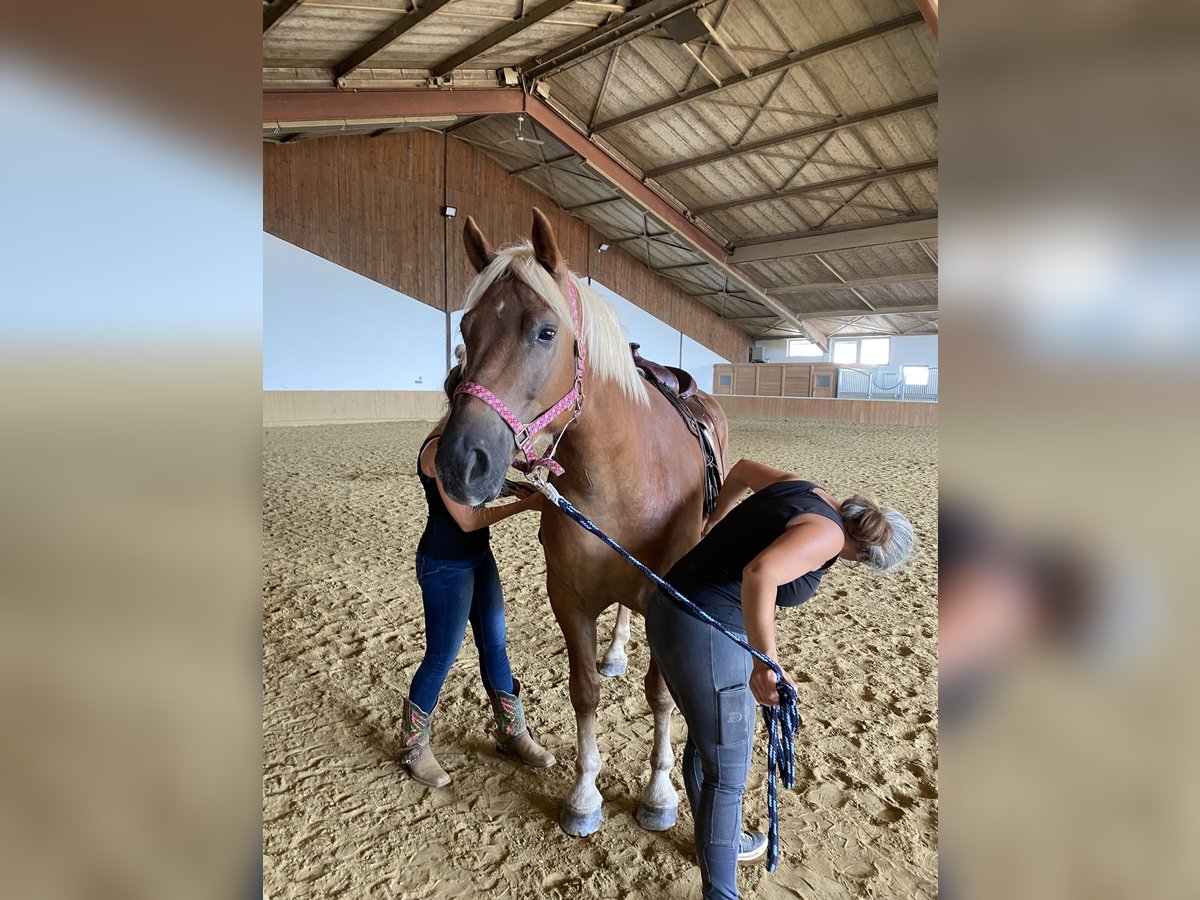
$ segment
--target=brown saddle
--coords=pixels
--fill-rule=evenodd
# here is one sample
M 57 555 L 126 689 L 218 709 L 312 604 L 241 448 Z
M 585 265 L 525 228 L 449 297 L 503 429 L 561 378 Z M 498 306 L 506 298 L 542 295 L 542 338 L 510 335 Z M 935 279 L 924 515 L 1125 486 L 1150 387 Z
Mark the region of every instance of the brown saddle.
M 681 417 L 688 429 L 698 442 L 702 451 L 705 467 L 705 491 L 704 514 L 706 518 L 712 512 L 723 480 L 720 461 L 715 443 L 716 425 L 701 396 L 697 396 L 698 390 L 694 377 L 682 369 L 662 365 L 646 359 L 639 354 L 640 344 L 629 343 L 634 363 L 640 374 L 664 396 Z
M 687 372 L 678 368 L 662 365 L 642 357 L 639 352 L 640 344 L 630 343 L 634 364 L 647 380 L 684 400 L 691 398 L 696 392 L 697 386 L 694 378 Z

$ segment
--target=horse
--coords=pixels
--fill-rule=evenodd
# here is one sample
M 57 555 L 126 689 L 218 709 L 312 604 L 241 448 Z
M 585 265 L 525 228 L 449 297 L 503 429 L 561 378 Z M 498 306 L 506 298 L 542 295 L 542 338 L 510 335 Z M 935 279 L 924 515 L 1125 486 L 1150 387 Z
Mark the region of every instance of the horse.
M 612 307 L 566 266 L 547 217 L 534 207 L 532 238 L 494 251 L 472 218 L 465 219 L 465 251 L 477 274 L 468 290 L 461 328 L 466 350 L 462 366 L 463 384 L 454 398 L 436 456 L 436 471 L 449 497 L 474 506 L 497 498 L 511 463 L 519 468 L 543 467 L 551 471 L 550 484 L 654 572 L 663 573 L 699 540 L 703 521 L 705 458 L 698 443 L 669 402 L 638 375 L 623 330 Z M 650 581 L 555 507 L 547 503 L 540 522 L 550 605 L 565 639 L 569 660 L 569 684 L 577 731 L 576 779 L 560 811 L 559 825 L 567 834 L 583 837 L 600 829 L 603 800 L 594 783 L 602 765 L 596 737 L 596 712 L 599 699 L 596 620 L 611 605 L 623 606 L 606 661 L 622 668 L 630 609 L 644 614 L 654 590 Z M 656 663 L 652 659 L 644 680 L 645 695 L 655 719 L 650 772 L 635 817 L 648 830 L 665 830 L 674 824 L 679 800 L 668 775 L 674 763 L 668 722 L 674 703 Z M 717 401 L 705 393 L 701 398 L 714 426 L 716 464 L 726 472 L 727 422 Z M 533 433 L 543 427 L 551 446 L 542 457 L 533 448 Z

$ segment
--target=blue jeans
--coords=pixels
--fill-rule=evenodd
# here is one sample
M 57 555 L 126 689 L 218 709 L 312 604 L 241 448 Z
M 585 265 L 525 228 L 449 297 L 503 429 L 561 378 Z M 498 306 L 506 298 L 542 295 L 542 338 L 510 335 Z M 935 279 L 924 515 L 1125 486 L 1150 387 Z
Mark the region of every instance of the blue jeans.
M 651 651 L 687 724 L 688 737 L 683 756 L 683 780 L 695 823 L 695 843 L 700 866 L 705 900 L 737 898 L 737 853 L 742 830 L 742 798 L 750 765 L 756 705 L 747 683 L 753 667 L 750 655 L 719 632 L 677 608 L 668 598 L 656 593 L 646 613 L 647 636 Z
M 469 620 L 474 641 L 479 653 L 480 673 L 485 689 L 513 692 L 513 680 L 507 653 L 502 587 L 491 549 L 478 556 L 463 560 L 441 560 L 430 558 L 419 552 L 416 557 L 416 574 L 421 587 L 425 619 L 426 646 L 425 655 L 411 682 L 409 699 L 424 711 L 433 712 L 444 682 L 458 654 Z

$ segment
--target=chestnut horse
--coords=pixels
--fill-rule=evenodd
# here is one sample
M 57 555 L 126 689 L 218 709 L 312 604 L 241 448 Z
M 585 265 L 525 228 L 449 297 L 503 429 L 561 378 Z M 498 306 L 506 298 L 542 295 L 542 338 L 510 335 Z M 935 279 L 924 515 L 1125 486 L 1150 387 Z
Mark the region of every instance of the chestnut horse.
M 436 457 L 437 472 L 448 495 L 458 502 L 478 506 L 497 497 L 510 464 L 527 465 L 535 458 L 527 440 L 524 459 L 514 435 L 534 419 L 552 415 L 543 437 L 554 442 L 551 484 L 596 524 L 656 572 L 663 573 L 699 539 L 703 518 L 705 463 L 696 440 L 662 394 L 646 385 L 634 367 L 624 332 L 611 306 L 566 267 L 547 219 L 535 208 L 532 240 L 493 251 L 471 218 L 466 219 L 464 238 L 469 259 L 479 274 L 469 289 L 461 327 L 466 349 L 461 392 L 455 396 Z M 558 819 L 563 830 L 577 836 L 589 835 L 600 827 L 602 798 L 594 783 L 602 765 L 596 738 L 596 712 L 599 696 L 596 617 L 614 603 L 644 613 L 654 586 L 623 559 L 557 509 L 548 505 L 541 519 L 550 605 L 564 635 L 569 657 L 570 693 L 577 724 L 577 777 Z M 650 774 L 637 811 L 638 822 L 653 831 L 673 826 L 679 799 L 668 777 L 674 760 L 668 720 L 674 705 L 658 667 L 652 660 L 643 685 L 655 722 Z M 715 422 L 718 463 L 725 471 L 726 421 L 720 407 L 709 395 L 702 396 Z M 622 609 L 614 646 L 628 633 L 628 613 Z

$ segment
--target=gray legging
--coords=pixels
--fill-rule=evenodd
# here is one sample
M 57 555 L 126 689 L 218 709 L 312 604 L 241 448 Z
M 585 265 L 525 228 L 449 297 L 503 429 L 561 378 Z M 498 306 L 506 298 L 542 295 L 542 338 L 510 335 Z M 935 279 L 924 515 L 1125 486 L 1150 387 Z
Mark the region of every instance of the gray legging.
M 712 627 L 683 612 L 663 595 L 655 594 L 646 613 L 647 636 L 652 653 L 687 724 L 688 738 L 683 756 L 683 778 L 695 825 L 695 843 L 702 876 L 704 900 L 737 898 L 737 855 L 742 829 L 742 797 L 750 765 L 756 706 L 747 684 L 753 667 L 750 655 Z

